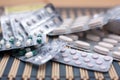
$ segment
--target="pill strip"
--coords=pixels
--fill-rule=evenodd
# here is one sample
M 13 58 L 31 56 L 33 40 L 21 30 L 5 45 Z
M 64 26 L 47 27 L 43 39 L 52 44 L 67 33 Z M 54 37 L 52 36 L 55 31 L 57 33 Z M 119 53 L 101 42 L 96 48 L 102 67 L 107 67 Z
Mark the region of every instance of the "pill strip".
M 12 53 L 12 55 L 18 58 L 23 61 L 38 65 L 41 65 L 52 59 L 61 49 L 63 47 L 67 44 L 66 43 L 55 41 L 51 42 L 53 43 L 48 43 L 40 46 L 28 48 L 27 48 L 19 51 L 15 50 L 13 55 Z M 14 54 L 17 53 L 19 54 Z
M 88 53 L 86 52 L 80 51 L 73 49 L 67 49 L 63 48 L 60 52 L 60 53 L 55 56 L 53 60 L 54 61 L 60 62 L 66 64 L 74 66 L 83 68 L 87 69 L 94 70 L 102 72 L 107 72 L 109 69 L 112 63 L 113 58 L 109 56 L 105 56 L 97 54 Z
M 69 19 L 71 20 L 67 19 L 63 20 L 64 21 L 62 25 L 59 27 L 55 29 L 47 35 L 55 36 L 53 35 L 67 34 L 78 32 L 86 31 L 92 29 L 99 27 L 103 27 L 103 25 L 107 24 L 108 20 L 107 16 L 104 14 L 95 14 L 98 16 L 95 16 L 95 15 L 91 17 L 87 16 L 81 16 L 73 20 L 74 19 Z M 68 27 L 69 25 L 69 29 Z

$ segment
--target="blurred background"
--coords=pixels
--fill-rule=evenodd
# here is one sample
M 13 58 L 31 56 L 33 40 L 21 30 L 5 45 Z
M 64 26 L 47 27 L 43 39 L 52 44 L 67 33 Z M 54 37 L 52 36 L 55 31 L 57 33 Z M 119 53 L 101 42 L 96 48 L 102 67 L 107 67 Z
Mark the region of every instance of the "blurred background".
M 111 7 L 116 6 L 120 4 L 120 0 L 1 0 L 0 2 L 0 6 L 8 6 L 19 5 L 23 4 L 21 5 L 26 4 L 30 4 L 33 3 L 31 4 L 42 3 L 46 3 L 50 2 L 54 4 L 55 6 L 60 7 Z

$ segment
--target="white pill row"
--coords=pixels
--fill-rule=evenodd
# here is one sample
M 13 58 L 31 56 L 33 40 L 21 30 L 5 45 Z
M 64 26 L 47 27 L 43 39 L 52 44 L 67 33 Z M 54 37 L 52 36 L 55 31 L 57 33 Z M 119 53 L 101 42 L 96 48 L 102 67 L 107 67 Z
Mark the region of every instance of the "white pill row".
M 109 56 L 105 56 L 98 54 L 89 53 L 81 51 L 76 50 L 74 49 L 70 49 L 66 48 L 66 49 L 61 50 L 61 52 L 55 56 L 53 60 L 59 62 L 70 65 L 83 68 L 87 69 L 94 70 L 102 72 L 107 72 L 109 69 L 112 63 L 113 58 Z

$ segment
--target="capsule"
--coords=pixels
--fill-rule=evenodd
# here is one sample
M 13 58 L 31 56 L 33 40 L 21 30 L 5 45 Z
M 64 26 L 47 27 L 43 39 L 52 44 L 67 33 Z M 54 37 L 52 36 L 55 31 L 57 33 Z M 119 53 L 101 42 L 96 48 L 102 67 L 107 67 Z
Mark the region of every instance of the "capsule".
M 118 52 L 116 51 L 112 53 L 113 57 L 118 58 L 120 59 L 120 52 Z
M 116 40 L 120 42 L 120 36 L 113 34 L 108 35 L 109 38 Z
M 74 40 L 78 40 L 78 36 L 74 34 L 67 34 L 69 35 L 64 35 Z
M 66 36 L 62 35 L 60 37 L 59 35 L 59 39 L 65 41 L 70 42 L 74 41 L 72 39 Z
M 109 43 L 103 42 L 99 42 L 98 45 L 102 47 L 104 47 L 110 50 L 112 50 L 114 47 L 115 46 Z
M 103 42 L 105 42 L 115 45 L 119 42 L 113 39 L 105 38 L 104 37 Z
M 38 53 L 35 51 L 29 51 L 31 52 L 27 52 L 25 55 L 26 58 L 29 58 L 36 55 Z
M 96 35 L 91 34 L 87 34 L 86 37 L 88 39 L 94 41 L 100 41 L 100 37 Z

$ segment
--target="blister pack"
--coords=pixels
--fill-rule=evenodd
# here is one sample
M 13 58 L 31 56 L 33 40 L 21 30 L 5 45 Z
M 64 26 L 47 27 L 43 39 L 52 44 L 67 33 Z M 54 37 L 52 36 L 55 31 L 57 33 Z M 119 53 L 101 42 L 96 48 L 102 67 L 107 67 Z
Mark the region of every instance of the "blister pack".
M 120 34 L 120 26 L 119 28 L 120 22 L 120 6 L 116 7 L 115 7 L 107 11 L 107 15 L 109 15 L 109 19 L 110 17 L 108 24 L 104 26 L 105 29 L 111 32 L 118 34 Z
M 61 18 L 52 4 L 49 4 L 42 9 L 38 10 L 31 14 L 33 15 L 29 16 L 25 19 L 21 21 L 21 24 L 24 28 L 26 32 L 30 33 L 32 31 L 31 35 L 35 33 L 37 31 L 35 30 L 40 31 L 45 34 L 46 34 L 53 30 L 53 29 L 57 27 L 62 23 L 62 19 Z M 47 24 L 44 24 L 45 23 Z
M 59 27 L 58 27 L 49 33 L 48 35 L 52 36 L 57 35 L 64 34 L 68 34 L 72 33 L 85 31 L 96 28 L 100 28 L 104 26 L 103 25 L 107 24 L 108 20 L 108 18 L 106 14 L 100 13 L 102 14 L 97 14 L 91 17 L 89 16 L 82 16 L 78 17 L 75 19 L 71 19 L 69 18 L 64 20 L 62 25 Z
M 87 69 L 92 70 L 103 72 L 107 72 L 109 69 L 112 63 L 113 59 L 112 57 L 108 56 L 102 56 L 104 55 L 90 53 L 77 50 L 68 48 L 63 48 L 60 52 L 60 53 L 55 56 L 53 60 L 54 61 L 55 61 L 69 65 L 75 66 L 78 67 Z
M 120 36 L 115 34 L 113 34 L 99 30 L 92 30 L 88 31 L 84 33 L 83 34 L 80 38 L 79 36 L 75 41 L 73 38 L 75 37 L 68 37 L 71 35 L 67 36 L 69 35 L 63 35 L 59 36 L 60 41 L 61 40 L 63 40 L 69 43 L 67 44 L 71 47 L 85 51 L 93 53 L 98 53 L 104 55 L 110 56 L 114 58 L 114 60 L 116 60 L 120 61 L 120 53 L 119 55 L 120 51 Z M 73 35 L 78 36 L 80 35 L 78 33 Z
M 25 49 L 15 50 L 12 55 L 18 58 L 23 61 L 31 63 L 37 65 L 41 65 L 47 62 L 53 58 L 59 51 L 60 53 L 60 50 L 67 44 L 59 41 L 52 41 L 54 42 L 43 44 L 44 45 L 39 45 L 35 47 L 27 48 Z

